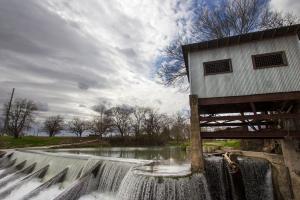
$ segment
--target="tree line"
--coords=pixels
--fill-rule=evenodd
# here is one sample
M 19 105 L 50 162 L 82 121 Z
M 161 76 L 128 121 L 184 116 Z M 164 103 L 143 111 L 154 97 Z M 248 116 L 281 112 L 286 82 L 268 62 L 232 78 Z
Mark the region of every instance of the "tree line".
M 160 112 L 156 109 L 148 107 L 125 105 L 108 106 L 104 104 L 99 104 L 92 107 L 92 109 L 96 114 L 89 120 L 84 119 L 77 117 L 67 120 L 59 115 L 48 116 L 43 122 L 42 130 L 47 133 L 51 137 L 56 136 L 64 130 L 72 133 L 78 137 L 82 137 L 83 133 L 87 132 L 91 135 L 96 136 L 101 139 L 109 137 L 117 141 L 132 140 L 143 143 L 152 142 L 159 144 L 161 144 L 172 139 L 178 142 L 189 138 L 189 129 L 188 118 L 184 113 L 180 112 L 172 116 Z M 16 138 L 23 136 L 25 130 L 30 128 L 35 118 L 35 114 L 38 108 L 32 100 L 26 99 L 16 99 L 11 103 L 10 108 L 8 102 L 4 106 L 4 112 L 3 119 L 7 117 L 5 126 L 1 132 L 15 137 Z

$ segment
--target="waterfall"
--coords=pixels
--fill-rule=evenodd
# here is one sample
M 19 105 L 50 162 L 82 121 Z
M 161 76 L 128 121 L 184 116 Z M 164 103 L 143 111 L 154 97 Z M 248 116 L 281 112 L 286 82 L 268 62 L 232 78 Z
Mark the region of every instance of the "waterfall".
M 222 157 L 210 157 L 205 160 L 205 175 L 207 178 L 210 191 L 211 195 L 214 200 L 265 200 L 263 199 L 273 200 L 274 198 L 273 194 L 272 173 L 271 167 L 268 161 L 260 159 L 241 157 L 238 158 L 238 162 L 239 170 L 235 173 L 231 173 L 226 163 Z
M 154 199 L 159 200 L 210 200 L 210 197 L 205 177 L 201 174 L 197 174 L 185 177 L 153 177 L 149 176 L 137 175 L 130 171 L 126 176 L 120 187 L 120 189 L 117 195 L 117 199 L 128 200 L 137 200 L 141 199 L 146 200 L 150 200 Z
M 50 187 L 37 194 L 37 195 L 30 198 L 30 200 L 51 200 L 55 198 L 57 196 L 63 191 L 61 190 L 59 185 L 54 185 Z
M 274 200 L 273 191 L 271 166 L 266 160 L 243 157 L 239 157 L 237 161 L 240 170 L 234 173 L 229 168 L 223 157 L 217 157 L 213 156 L 205 158 L 205 174 L 190 174 L 189 165 L 172 166 L 164 165 L 157 163 L 142 162 L 128 159 L 116 159 L 100 157 L 73 155 L 55 154 L 29 151 L 25 152 L 14 151 L 14 153 L 5 155 L 0 158 L 0 197 L 4 200 L 90 200 L 98 199 L 107 200 L 262 200 L 266 199 L 270 200 Z M 177 172 L 174 175 L 173 170 Z
M 212 156 L 205 159 L 205 174 L 206 178 L 208 181 L 209 189 L 213 200 L 230 200 L 232 199 L 230 193 L 230 184 L 228 180 L 228 175 L 226 172 L 226 168 L 225 163 L 222 157 L 216 157 Z
M 88 172 L 74 184 L 68 188 L 60 195 L 55 200 L 74 200 L 85 194 L 88 194 L 96 190 L 99 193 L 115 193 L 117 192 L 122 181 L 124 177 L 133 165 L 132 163 L 121 162 L 109 161 L 101 161 L 95 168 L 91 168 L 89 172 Z
M 273 191 L 272 178 L 271 166 L 270 165 L 266 160 L 260 159 L 248 158 L 244 158 L 240 157 L 238 160 L 238 163 L 240 167 L 242 175 L 242 179 L 245 187 L 245 191 L 246 199 L 249 200 L 261 200 L 265 199 L 272 200 L 274 199 Z
M 24 169 L 18 171 L 12 174 L 10 174 L 3 177 L 5 178 L 0 179 L 0 191 L 2 191 L 4 186 L 7 187 L 8 184 L 12 184 L 12 182 L 18 180 L 18 179 L 22 179 L 24 176 L 32 172 L 34 169 L 36 165 L 36 163 L 33 164 L 29 166 Z M 9 168 L 8 170 L 10 171 Z
M 9 168 L 5 169 L 3 169 L 3 170 L 0 174 L 0 179 L 10 174 L 12 174 L 20 170 L 25 166 L 26 162 L 27 161 L 24 161 L 14 167 Z
M 21 200 L 25 197 L 23 196 L 29 193 L 29 192 L 40 185 L 42 184 L 38 178 L 34 178 L 27 182 L 23 183 L 20 186 L 15 188 L 8 193 L 4 199 L 3 197 L 5 196 L 1 194 L 0 195 L 3 199 L 4 200 Z
M 0 169 L 9 167 L 15 164 L 16 160 L 17 159 L 11 159 L 11 158 L 13 155 L 13 153 L 9 153 L 11 154 L 8 154 L 0 158 Z
M 58 183 L 61 183 L 65 177 L 68 171 L 68 168 L 66 168 L 58 174 L 52 178 L 35 189 L 29 192 L 23 199 L 29 199 L 33 197 L 38 195 L 40 193 L 45 191 L 45 189 L 47 189 L 54 185 Z M 56 185 L 55 187 L 57 187 Z
M 96 177 L 94 181 L 92 181 L 97 183 L 93 186 L 97 186 L 97 190 L 100 192 L 117 192 L 122 181 L 125 176 L 130 169 L 133 165 L 128 163 L 116 162 L 107 161 L 103 161 L 100 166 L 100 168 Z
M 62 171 L 63 169 L 68 168 L 68 172 L 66 175 L 62 184 L 64 186 L 66 186 L 75 181 L 81 173 L 88 163 L 88 159 L 78 156 L 56 156 L 52 154 L 45 153 L 37 151 L 15 151 L 12 156 L 11 159 L 17 159 L 16 164 L 18 164 L 24 161 L 26 161 L 26 163 L 25 167 L 26 167 L 34 163 L 36 163 L 35 171 L 47 165 L 50 166 L 47 172 L 43 178 L 44 183 L 45 182 L 49 180 Z
M 10 186 L 5 186 L 0 193 L 0 195 L 2 198 L 7 196 L 14 192 L 17 189 L 25 187 L 23 186 L 25 185 L 29 187 L 30 187 L 31 184 L 27 182 L 29 182 L 34 179 L 41 179 L 45 174 L 49 167 L 49 165 L 48 165 L 44 167 L 24 177 L 23 177 L 14 184 L 10 185 L 11 184 L 7 184 Z M 41 184 L 40 180 L 39 182 L 39 186 Z M 35 187 L 31 188 L 34 189 Z M 25 193 L 21 194 L 24 195 L 24 194 Z M 8 199 L 10 199 L 9 197 Z M 12 199 L 14 199 L 13 197 Z M 28 190 L 27 191 L 28 193 Z M 29 191 L 30 193 L 30 190 Z

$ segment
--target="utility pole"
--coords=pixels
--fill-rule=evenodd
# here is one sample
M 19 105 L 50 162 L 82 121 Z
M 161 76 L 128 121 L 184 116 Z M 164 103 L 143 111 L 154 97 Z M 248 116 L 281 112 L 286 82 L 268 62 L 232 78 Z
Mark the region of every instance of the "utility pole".
M 9 115 L 10 111 L 13 98 L 15 90 L 15 88 L 13 88 L 12 91 L 10 99 L 7 110 L 6 111 L 6 116 L 4 126 L 3 134 L 6 133 L 7 133 L 7 127 L 9 120 Z

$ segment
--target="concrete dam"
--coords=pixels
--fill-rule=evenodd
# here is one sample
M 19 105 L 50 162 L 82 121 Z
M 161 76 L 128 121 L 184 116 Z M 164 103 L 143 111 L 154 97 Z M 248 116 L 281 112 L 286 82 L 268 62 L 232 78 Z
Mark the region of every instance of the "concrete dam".
M 176 170 L 172 173 L 164 173 L 163 167 L 152 161 L 132 159 L 119 159 L 95 156 L 77 155 L 73 155 L 61 153 L 52 153 L 35 150 L 14 150 L 1 153 L 0 164 L 0 196 L 2 200 L 74 200 L 78 199 L 85 200 L 103 199 L 108 200 L 114 199 L 119 200 L 245 200 L 276 199 L 276 195 L 274 195 L 271 164 L 266 160 L 243 157 L 238 157 L 237 161 L 239 166 L 239 171 L 234 173 L 222 156 L 209 156 L 205 157 L 205 167 L 206 169 L 204 174 L 191 174 L 189 168 L 184 167 Z

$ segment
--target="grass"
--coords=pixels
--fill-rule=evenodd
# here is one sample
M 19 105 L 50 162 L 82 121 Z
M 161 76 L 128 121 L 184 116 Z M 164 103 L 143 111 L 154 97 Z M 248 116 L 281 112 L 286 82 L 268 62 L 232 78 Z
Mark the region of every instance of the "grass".
M 87 138 L 67 137 L 44 137 L 28 136 L 16 139 L 12 137 L 8 136 L 1 136 L 0 139 L 0 149 L 13 148 L 33 147 L 44 146 L 56 145 L 65 144 L 77 143 L 86 141 L 93 140 L 93 138 Z
M 239 149 L 240 147 L 240 140 L 210 140 L 208 141 L 204 141 L 203 144 L 205 146 L 211 146 L 222 147 L 220 148 L 224 147 L 228 148 Z
M 68 144 L 79 143 L 87 141 L 95 140 L 97 138 L 89 137 L 85 137 L 81 138 L 75 137 L 48 137 L 26 136 L 18 139 L 8 136 L 0 136 L 0 149 L 16 148 L 33 147 L 49 146 L 54 145 Z M 240 140 L 203 140 L 203 147 L 216 147 L 216 149 L 220 149 L 225 147 L 229 148 L 238 149 L 240 148 Z M 96 141 L 91 143 L 81 144 L 75 144 L 66 148 L 74 148 L 95 147 L 101 147 L 105 146 L 106 147 L 111 145 L 107 142 L 101 141 Z M 170 141 L 168 145 L 171 146 L 179 146 L 184 149 L 189 146 L 189 142 L 185 141 L 184 143 L 183 141 L 178 144 L 174 141 Z
M 204 148 L 219 149 L 227 148 L 236 149 L 240 149 L 240 140 L 236 140 L 230 139 L 232 140 L 203 140 L 203 146 Z M 176 141 L 170 141 L 168 145 L 171 146 L 179 146 L 186 150 L 187 146 L 188 148 L 190 144 L 188 141 L 184 142 L 176 143 Z

